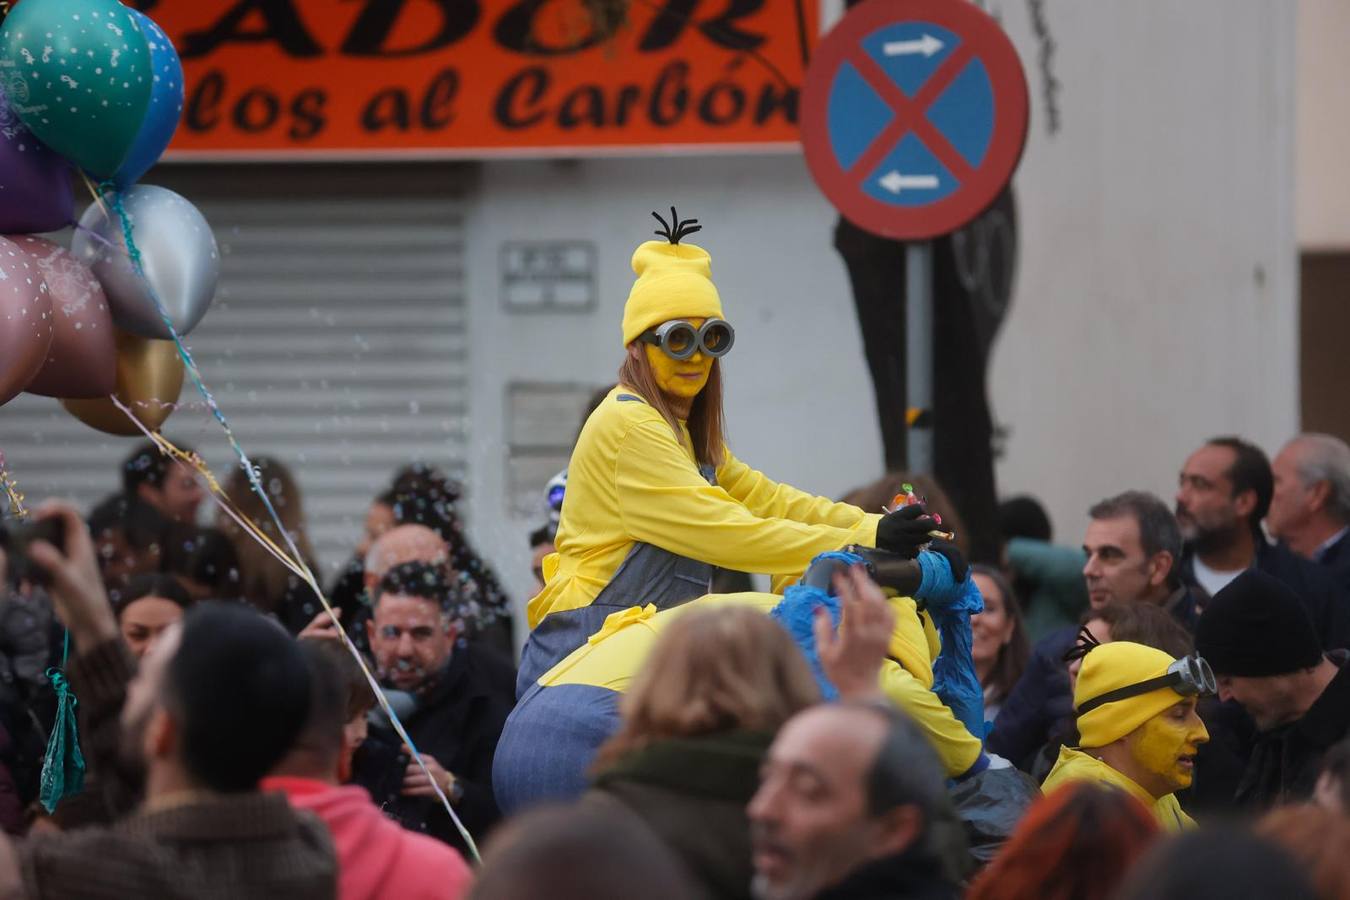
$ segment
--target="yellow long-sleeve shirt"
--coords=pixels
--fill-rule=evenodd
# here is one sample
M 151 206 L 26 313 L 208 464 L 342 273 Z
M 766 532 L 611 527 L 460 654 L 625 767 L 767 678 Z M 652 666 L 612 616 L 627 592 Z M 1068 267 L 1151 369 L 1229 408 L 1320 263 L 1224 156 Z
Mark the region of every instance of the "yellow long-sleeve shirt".
M 971 768 L 980 756 L 981 745 L 932 691 L 932 665 L 936 636 L 920 622 L 913 599 L 893 598 L 890 602 L 897 615 L 888 652 L 891 657 L 883 662 L 879 678 L 880 689 L 894 705 L 908 714 L 929 738 L 950 777 L 957 777 Z M 689 610 L 731 606 L 749 606 L 767 614 L 782 598 L 773 594 L 751 592 L 747 593 L 707 595 L 672 609 L 657 611 L 654 606 L 636 607 L 610 615 L 596 635 L 538 679 L 547 688 L 567 684 L 583 684 L 625 693 L 665 627 Z
M 1195 823 L 1181 808 L 1174 794 L 1168 794 L 1161 798 L 1155 798 L 1136 782 L 1105 763 L 1079 750 L 1062 747 L 1056 762 L 1042 786 L 1043 793 L 1047 794 L 1062 785 L 1078 781 L 1089 781 L 1116 786 L 1137 799 L 1153 812 L 1159 823 L 1165 830 L 1178 831 L 1195 827 Z
M 585 423 L 569 465 L 567 491 L 556 540 L 557 552 L 544 561 L 545 588 L 528 604 L 528 622 L 532 629 L 548 614 L 587 606 L 600 594 L 634 545 L 640 541 L 692 559 L 730 569 L 779 576 L 799 575 L 816 555 L 854 543 L 874 547 L 879 516 L 774 482 L 726 452 L 724 462 L 716 471 L 716 486 L 710 484 L 698 470 L 686 429 L 682 444 L 660 414 L 622 385 L 611 392 Z M 641 606 L 644 599 L 635 596 L 630 602 Z

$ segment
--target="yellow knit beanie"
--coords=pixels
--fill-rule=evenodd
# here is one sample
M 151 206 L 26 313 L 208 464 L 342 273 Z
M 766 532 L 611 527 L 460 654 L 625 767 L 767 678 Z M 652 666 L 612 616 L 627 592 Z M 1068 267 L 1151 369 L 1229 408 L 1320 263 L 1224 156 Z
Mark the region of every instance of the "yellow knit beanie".
M 1109 692 L 1164 675 L 1176 659 L 1161 650 L 1131 642 L 1111 642 L 1094 648 L 1084 656 L 1073 697 L 1075 708 Z M 1087 748 L 1101 747 L 1120 739 L 1183 699 L 1182 695 L 1168 686 L 1144 694 L 1103 704 L 1078 717 L 1079 746 Z
M 711 279 L 710 255 L 700 247 L 690 244 L 673 244 L 663 241 L 648 241 L 639 246 L 632 256 L 632 267 L 637 276 L 625 306 L 622 325 L 624 346 L 635 340 L 647 329 L 673 319 L 688 318 L 724 318 L 719 294 Z
M 681 237 L 699 230 L 696 220 L 679 221 L 673 208 L 671 223 L 652 213 L 663 226 L 661 233 L 667 240 L 643 242 L 634 252 L 631 265 L 637 277 L 625 306 L 622 325 L 624 346 L 630 344 L 646 330 L 673 319 L 690 318 L 724 318 L 719 295 L 711 279 L 711 261 L 708 253 L 696 245 L 679 243 Z

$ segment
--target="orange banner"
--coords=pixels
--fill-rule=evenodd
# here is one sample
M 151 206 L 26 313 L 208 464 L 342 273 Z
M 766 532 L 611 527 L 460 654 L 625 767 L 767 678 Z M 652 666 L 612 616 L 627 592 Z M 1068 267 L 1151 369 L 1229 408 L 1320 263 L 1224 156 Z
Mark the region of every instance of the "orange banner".
M 797 145 L 797 103 L 807 41 L 818 30 L 817 0 L 142 0 L 137 5 L 166 29 L 182 57 L 187 85 L 183 117 L 169 152 L 171 157 L 274 158 L 300 157 L 567 155 L 661 148 L 738 149 Z

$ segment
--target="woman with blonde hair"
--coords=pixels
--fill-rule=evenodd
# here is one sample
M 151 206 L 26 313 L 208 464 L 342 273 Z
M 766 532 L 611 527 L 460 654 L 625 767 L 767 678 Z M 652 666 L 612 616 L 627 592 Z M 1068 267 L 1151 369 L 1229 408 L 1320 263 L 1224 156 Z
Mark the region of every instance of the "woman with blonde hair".
M 240 589 L 243 599 L 261 611 L 273 615 L 295 635 L 313 620 L 321 605 L 311 589 L 222 510 L 216 524 L 231 540 L 239 561 Z M 290 470 L 274 457 L 262 456 L 253 459 L 261 484 L 287 533 L 309 567 L 316 569 L 315 556 L 306 530 L 300 489 Z M 258 525 L 266 535 L 280 547 L 286 550 L 287 544 L 246 473 L 237 468 L 224 485 L 224 490 L 236 507 L 245 517 Z
M 683 611 L 663 632 L 621 703 L 622 726 L 599 750 L 593 770 L 595 786 L 584 802 L 621 807 L 635 815 L 677 852 L 689 869 L 715 897 L 748 896 L 752 873 L 746 807 L 757 785 L 760 762 L 779 727 L 797 712 L 821 699 L 817 684 L 800 650 L 780 624 L 754 608 L 726 606 Z

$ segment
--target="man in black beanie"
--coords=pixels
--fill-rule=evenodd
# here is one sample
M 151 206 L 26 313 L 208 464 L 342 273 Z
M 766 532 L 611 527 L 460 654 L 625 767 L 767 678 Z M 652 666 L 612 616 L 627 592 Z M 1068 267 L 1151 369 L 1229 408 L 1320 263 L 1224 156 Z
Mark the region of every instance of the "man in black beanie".
M 1325 751 L 1350 733 L 1350 667 L 1344 666 L 1350 654 L 1346 649 L 1323 652 L 1314 626 L 1301 600 L 1280 581 L 1259 571 L 1248 569 L 1213 597 L 1200 619 L 1196 633 L 1196 652 L 1209 662 L 1217 678 L 1220 699 L 1236 701 L 1251 716 L 1257 730 L 1247 765 L 1235 792 L 1236 803 L 1247 808 L 1264 809 L 1283 802 L 1305 800 L 1311 796 Z

